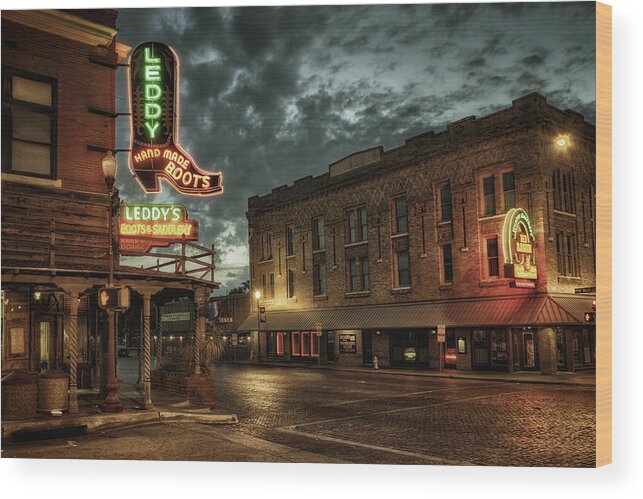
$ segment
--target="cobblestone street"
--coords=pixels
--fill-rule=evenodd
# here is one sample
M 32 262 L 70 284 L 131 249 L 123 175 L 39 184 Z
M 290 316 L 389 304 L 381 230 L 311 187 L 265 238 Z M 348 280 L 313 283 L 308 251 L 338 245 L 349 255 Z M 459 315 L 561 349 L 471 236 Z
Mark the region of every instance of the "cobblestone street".
M 219 367 L 219 376 L 231 382 L 218 385 L 219 408 L 239 415 L 238 431 L 303 449 L 356 462 L 379 463 L 438 463 L 531 466 L 592 466 L 594 462 L 595 430 L 594 388 L 546 385 L 438 379 L 371 373 L 338 372 L 285 368 L 261 368 L 231 365 Z
M 11 446 L 3 451 L 3 457 L 69 457 L 118 459 L 217 460 L 221 461 L 336 462 L 397 464 L 440 464 L 530 466 L 593 466 L 595 441 L 594 388 L 589 387 L 463 380 L 385 374 L 380 372 L 358 372 L 242 365 L 220 365 L 217 370 L 217 412 L 237 413 L 240 424 L 226 428 L 187 423 L 118 429 L 102 434 L 76 438 L 73 446 L 54 441 Z

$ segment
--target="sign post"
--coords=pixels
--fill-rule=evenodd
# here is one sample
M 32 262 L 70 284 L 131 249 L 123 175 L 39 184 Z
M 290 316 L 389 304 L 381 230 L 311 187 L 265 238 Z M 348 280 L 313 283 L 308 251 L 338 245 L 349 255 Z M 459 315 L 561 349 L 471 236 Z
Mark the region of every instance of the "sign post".
M 443 359 L 443 346 L 446 340 L 446 326 L 442 324 L 438 325 L 437 338 L 438 343 L 440 352 L 439 351 L 440 356 L 439 367 L 439 372 L 442 373 Z
M 322 365 L 321 364 L 321 346 L 322 328 L 322 324 L 320 323 L 316 323 L 315 327 L 316 331 L 317 349 L 318 366 Z

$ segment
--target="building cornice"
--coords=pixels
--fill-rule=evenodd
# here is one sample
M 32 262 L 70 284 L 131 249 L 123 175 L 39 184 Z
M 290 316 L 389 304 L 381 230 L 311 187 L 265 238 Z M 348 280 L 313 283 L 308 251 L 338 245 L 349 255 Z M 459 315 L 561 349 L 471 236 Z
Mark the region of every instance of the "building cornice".
M 112 42 L 118 30 L 71 14 L 51 9 L 44 10 L 3 10 L 2 15 L 3 19 L 66 38 L 93 46 L 107 46 Z

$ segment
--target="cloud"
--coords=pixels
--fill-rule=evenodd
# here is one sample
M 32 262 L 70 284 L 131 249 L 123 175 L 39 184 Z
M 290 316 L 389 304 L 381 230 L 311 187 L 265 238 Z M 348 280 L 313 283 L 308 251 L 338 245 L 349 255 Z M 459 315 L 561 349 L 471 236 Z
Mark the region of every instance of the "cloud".
M 199 200 L 179 195 L 166 186 L 162 195 L 146 198 L 129 174 L 119 174 L 118 184 L 122 197 L 127 201 L 181 202 L 201 225 L 201 243 L 208 246 L 214 242 L 217 253 L 217 277 L 232 288 L 247 278 L 247 199 L 307 175 L 318 175 L 326 171 L 328 164 L 355 151 L 379 145 L 389 148 L 402 144 L 406 138 L 472 114 L 480 116 L 510 105 L 511 101 L 530 91 L 539 91 L 558 107 L 576 109 L 592 121 L 595 115 L 594 30 L 593 3 L 389 5 L 162 9 L 120 9 L 118 18 L 119 40 L 132 45 L 155 38 L 173 46 L 181 59 L 181 142 L 203 169 L 223 172 L 224 195 Z M 118 72 L 119 111 L 127 111 L 125 71 Z M 128 119 L 118 119 L 119 148 L 128 148 Z

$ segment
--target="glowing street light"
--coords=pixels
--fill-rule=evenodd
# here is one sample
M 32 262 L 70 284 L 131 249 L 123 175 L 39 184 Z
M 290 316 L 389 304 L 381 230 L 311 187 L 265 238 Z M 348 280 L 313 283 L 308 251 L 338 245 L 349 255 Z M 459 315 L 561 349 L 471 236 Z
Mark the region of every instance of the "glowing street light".
M 569 144 L 569 137 L 565 135 L 559 135 L 555 140 L 555 144 L 560 148 L 564 148 L 568 146 Z
M 108 413 L 122 412 L 123 408 L 118 395 L 118 386 L 116 373 L 115 356 L 115 313 L 113 307 L 107 308 L 108 320 L 108 334 L 107 365 L 108 377 L 106 386 L 107 394 L 102 411 Z M 109 234 L 108 239 L 109 243 L 108 250 L 108 288 L 114 287 L 114 264 L 113 239 L 113 202 L 115 178 L 118 166 L 117 159 L 113 156 L 112 151 L 107 151 L 107 153 L 102 159 L 101 164 L 108 192 L 108 204 Z

